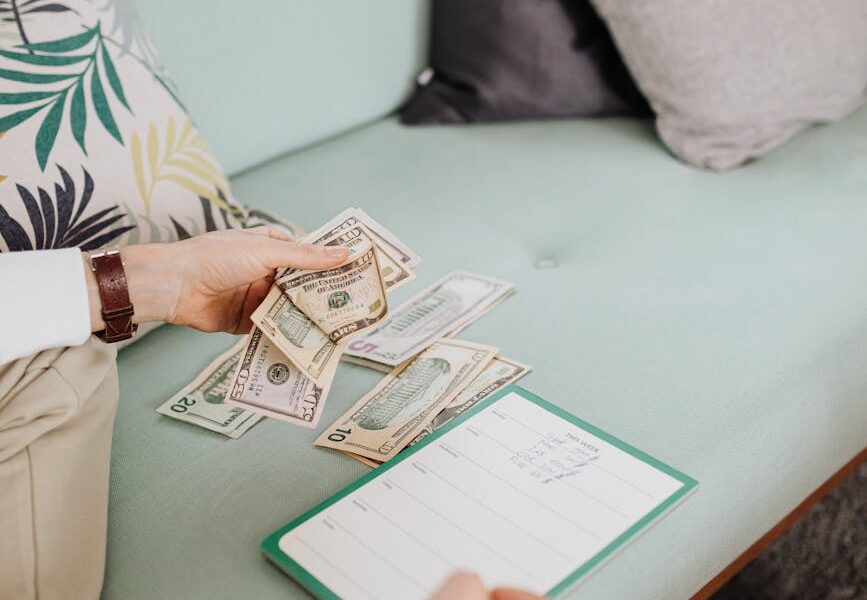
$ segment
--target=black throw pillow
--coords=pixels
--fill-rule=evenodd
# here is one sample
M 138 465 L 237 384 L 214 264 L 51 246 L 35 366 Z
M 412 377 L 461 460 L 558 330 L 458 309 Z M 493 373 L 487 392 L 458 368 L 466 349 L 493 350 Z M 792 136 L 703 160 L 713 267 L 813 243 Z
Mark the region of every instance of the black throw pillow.
M 419 78 L 418 89 L 402 111 L 401 121 L 406 124 L 452 123 L 509 120 L 546 117 L 598 116 L 620 114 L 650 114 L 649 107 L 630 76 L 605 26 L 587 0 L 434 0 L 431 65 Z

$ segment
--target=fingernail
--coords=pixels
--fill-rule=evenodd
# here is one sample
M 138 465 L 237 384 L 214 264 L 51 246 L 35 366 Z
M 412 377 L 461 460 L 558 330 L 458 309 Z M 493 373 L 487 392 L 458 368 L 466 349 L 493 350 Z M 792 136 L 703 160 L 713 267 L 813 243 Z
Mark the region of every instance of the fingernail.
M 337 246 L 335 247 L 326 247 L 325 250 L 326 254 L 332 257 L 336 258 L 345 256 L 348 252 L 348 248 Z

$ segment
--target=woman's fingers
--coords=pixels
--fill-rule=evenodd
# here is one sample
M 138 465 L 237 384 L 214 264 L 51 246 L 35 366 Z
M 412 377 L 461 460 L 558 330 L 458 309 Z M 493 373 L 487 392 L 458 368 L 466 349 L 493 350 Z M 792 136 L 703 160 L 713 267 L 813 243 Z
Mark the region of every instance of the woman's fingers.
M 283 241 L 292 241 L 292 238 L 285 232 L 274 227 L 266 225 L 263 225 L 252 228 L 239 230 L 245 233 L 263 236 Z
M 525 591 L 507 588 L 497 588 L 491 592 L 490 596 L 491 600 L 544 600 L 543 597 Z
M 431 596 L 430 600 L 487 600 L 488 596 L 479 577 L 473 574 L 459 572 L 454 574 Z
M 252 314 L 264 300 L 269 291 L 273 278 L 269 277 L 257 280 L 251 283 L 246 293 L 236 327 L 232 333 L 239 334 L 247 334 L 253 326 L 250 318 Z
M 337 265 L 346 260 L 348 253 L 348 249 L 344 247 L 337 247 L 331 246 L 327 247 L 273 239 L 262 240 L 260 257 L 269 269 L 284 267 L 316 270 L 329 268 Z
M 242 230 L 246 233 L 262 236 L 279 243 L 269 245 L 271 250 L 268 254 L 269 262 L 280 261 L 267 266 L 274 268 L 285 267 L 293 267 L 301 269 L 325 269 L 346 260 L 349 251 L 341 246 L 315 246 L 294 241 L 284 231 L 265 225 Z

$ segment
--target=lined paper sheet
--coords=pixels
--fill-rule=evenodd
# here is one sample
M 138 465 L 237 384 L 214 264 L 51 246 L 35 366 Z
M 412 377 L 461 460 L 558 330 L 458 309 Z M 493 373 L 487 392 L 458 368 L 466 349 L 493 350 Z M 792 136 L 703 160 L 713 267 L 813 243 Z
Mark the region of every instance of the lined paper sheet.
M 553 592 L 612 551 L 662 510 L 693 481 L 627 447 L 621 448 L 513 391 L 473 416 L 280 536 L 278 546 L 293 565 L 288 571 L 318 596 L 363 600 L 426 599 L 448 575 L 457 569 L 479 573 L 486 586 L 513 586 L 541 593 Z

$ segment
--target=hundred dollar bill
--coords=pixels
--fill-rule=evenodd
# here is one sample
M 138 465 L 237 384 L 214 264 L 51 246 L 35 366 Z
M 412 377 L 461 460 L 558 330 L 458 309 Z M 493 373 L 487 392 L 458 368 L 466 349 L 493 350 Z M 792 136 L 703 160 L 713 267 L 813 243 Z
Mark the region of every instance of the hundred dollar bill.
M 477 376 L 497 353 L 497 348 L 459 340 L 440 340 L 413 359 L 395 369 L 346 413 L 319 436 L 314 444 L 352 453 L 383 462 L 394 456 L 410 443 L 427 424 L 471 381 Z
M 245 340 L 241 340 L 230 349 L 217 358 L 192 382 L 156 410 L 160 413 L 223 434 L 231 438 L 238 438 L 245 432 L 262 419 L 262 415 L 245 410 L 240 407 L 226 404 L 224 401 L 229 384 L 240 360 Z
M 478 376 L 472 381 L 427 425 L 418 434 L 406 447 L 412 446 L 467 410 L 492 394 L 513 383 L 531 371 L 531 367 L 510 359 L 498 356 L 492 360 Z M 374 460 L 351 453 L 345 452 L 348 456 L 370 467 L 377 467 L 380 463 Z
M 388 318 L 375 328 L 352 339 L 348 344 L 344 355 L 395 366 L 422 351 L 436 341 L 466 326 L 514 291 L 514 284 L 505 281 L 463 271 L 452 271 L 436 282 L 392 311 Z
M 279 350 L 262 333 L 258 328 L 253 328 L 246 340 L 237 369 L 229 386 L 226 402 L 231 405 L 313 429 L 318 423 L 336 369 L 325 374 L 322 384 L 316 384 L 293 366 Z
M 384 318 L 388 310 L 385 285 L 380 271 L 377 247 L 361 225 L 337 233 L 326 241 L 325 245 L 338 244 L 350 247 L 350 255 L 344 264 L 331 269 L 316 271 L 296 271 L 290 275 L 281 277 L 277 284 L 285 295 L 325 333 L 332 342 L 338 342 L 347 336 L 356 334 L 377 324 Z

